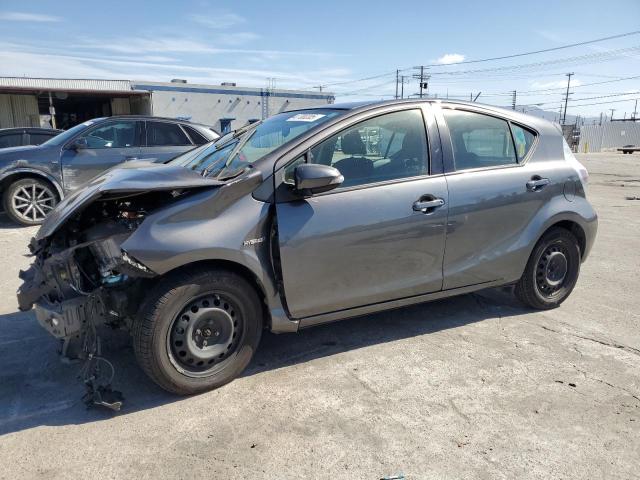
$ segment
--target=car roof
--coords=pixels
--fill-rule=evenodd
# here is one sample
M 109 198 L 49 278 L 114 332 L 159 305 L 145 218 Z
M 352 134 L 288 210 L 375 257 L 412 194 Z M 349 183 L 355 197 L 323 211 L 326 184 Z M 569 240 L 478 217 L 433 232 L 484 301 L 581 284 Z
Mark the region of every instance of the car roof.
M 477 102 L 436 98 L 410 98 L 408 99 L 400 99 L 369 101 L 330 104 L 311 108 L 319 108 L 339 110 L 357 112 L 365 111 L 383 106 L 423 103 L 440 104 L 445 106 L 456 107 L 457 106 L 483 110 L 488 113 L 493 113 L 504 118 L 508 118 L 513 121 L 539 129 L 547 131 L 551 126 L 555 132 L 557 129 L 553 123 L 545 119 L 513 110 Z
M 0 128 L 0 134 L 15 132 L 22 131 L 32 132 L 45 133 L 53 133 L 57 134 L 62 132 L 64 130 L 57 129 L 38 127 L 11 127 L 7 128 Z
M 210 128 L 208 125 L 200 123 L 192 122 L 188 120 L 165 117 L 131 114 L 133 115 L 116 115 L 108 117 L 102 117 L 91 119 L 95 121 L 100 121 L 110 119 L 126 119 L 149 120 L 157 120 L 168 121 L 178 123 L 188 124 Z

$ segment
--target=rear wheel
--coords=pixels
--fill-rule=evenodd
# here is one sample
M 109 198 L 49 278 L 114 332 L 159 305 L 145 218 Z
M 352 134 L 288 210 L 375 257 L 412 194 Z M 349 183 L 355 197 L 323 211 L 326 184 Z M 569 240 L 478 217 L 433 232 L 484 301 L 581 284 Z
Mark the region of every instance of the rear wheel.
M 15 222 L 28 226 L 38 225 L 42 223 L 45 217 L 54 209 L 58 202 L 58 198 L 54 188 L 50 183 L 44 180 L 36 178 L 23 178 L 13 182 L 5 190 L 3 196 L 3 204 L 6 214 Z
M 581 259 L 579 244 L 575 236 L 567 230 L 562 228 L 554 228 L 545 234 L 539 241 L 530 257 L 522 277 L 516 285 L 515 292 L 517 297 L 528 306 L 538 309 L 549 309 L 557 307 L 569 296 L 576 284 L 579 274 Z
M 155 292 L 142 308 L 133 328 L 134 346 L 138 361 L 145 372 L 160 386 L 170 392 L 180 394 L 192 394 L 220 387 L 237 377 L 249 363 L 258 345 L 262 329 L 262 306 L 255 289 L 247 280 L 234 272 L 197 267 L 192 272 L 184 271 L 174 274 L 161 281 Z

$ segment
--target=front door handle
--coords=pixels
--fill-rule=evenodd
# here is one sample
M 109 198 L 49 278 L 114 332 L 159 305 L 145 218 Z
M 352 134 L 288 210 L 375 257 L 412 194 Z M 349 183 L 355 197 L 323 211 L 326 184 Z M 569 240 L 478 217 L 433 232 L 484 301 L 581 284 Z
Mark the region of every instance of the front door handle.
M 550 179 L 546 178 L 542 178 L 538 176 L 534 176 L 531 180 L 526 183 L 526 187 L 528 191 L 535 192 L 539 191 L 551 183 Z
M 125 156 L 125 161 L 134 161 L 139 159 L 138 157 L 132 156 L 127 156 L 126 158 Z
M 445 203 L 444 199 L 440 198 L 436 198 L 431 200 L 422 200 L 416 201 L 413 205 L 413 210 L 418 212 L 427 213 L 431 213 L 435 209 L 440 207 L 444 205 Z

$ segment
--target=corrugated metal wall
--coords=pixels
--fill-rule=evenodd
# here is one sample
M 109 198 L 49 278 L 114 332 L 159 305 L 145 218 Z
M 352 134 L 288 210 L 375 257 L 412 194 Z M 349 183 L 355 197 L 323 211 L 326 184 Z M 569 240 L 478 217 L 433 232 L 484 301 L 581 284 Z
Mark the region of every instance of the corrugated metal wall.
M 121 91 L 126 92 L 131 91 L 131 83 L 127 80 L 111 80 L 89 79 L 66 79 L 44 78 L 0 77 L 0 87 L 43 90 L 56 90 L 71 91 L 75 90 L 88 91 Z
M 127 115 L 131 114 L 131 110 L 129 98 L 111 98 L 111 111 L 112 115 Z
M 640 122 L 608 122 L 601 125 L 585 125 L 580 128 L 580 140 L 578 150 L 581 153 L 597 152 L 616 149 L 625 145 L 633 145 L 640 146 Z
M 24 95 L 0 94 L 0 128 L 19 127 L 39 127 L 40 125 L 37 99 L 35 95 Z

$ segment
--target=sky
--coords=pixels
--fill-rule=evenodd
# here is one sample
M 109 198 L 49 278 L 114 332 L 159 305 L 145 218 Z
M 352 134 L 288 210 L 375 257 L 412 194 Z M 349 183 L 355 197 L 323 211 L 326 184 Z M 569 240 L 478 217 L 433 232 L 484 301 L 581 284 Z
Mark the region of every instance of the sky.
M 516 89 L 519 108 L 559 111 L 567 81 L 566 73 L 573 72 L 568 112 L 591 117 L 615 108 L 615 117 L 632 114 L 635 99 L 640 97 L 640 34 L 551 52 L 495 61 L 461 64 L 456 63 L 546 49 L 640 30 L 640 0 L 578 1 L 418 1 L 326 0 L 322 2 L 244 0 L 240 2 L 196 0 L 143 2 L 114 0 L 104 1 L 0 0 L 0 76 L 130 79 L 164 81 L 180 77 L 192 83 L 216 84 L 235 81 L 239 86 L 264 87 L 274 81 L 277 88 L 333 91 L 337 101 L 389 99 L 395 95 L 397 68 L 406 76 L 405 95 L 418 93 L 413 66 L 428 65 L 429 95 L 465 99 L 480 94 L 477 101 L 502 106 L 512 105 L 511 91 Z M 618 81 L 635 75 L 639 78 Z

